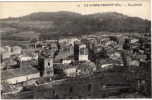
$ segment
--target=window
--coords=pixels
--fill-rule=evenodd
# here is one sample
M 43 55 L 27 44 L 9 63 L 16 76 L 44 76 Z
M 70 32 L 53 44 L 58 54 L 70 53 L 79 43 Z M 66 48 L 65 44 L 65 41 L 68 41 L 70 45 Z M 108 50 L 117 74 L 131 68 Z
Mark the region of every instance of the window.
M 69 89 L 69 93 L 72 93 L 73 91 L 73 86 L 70 86 Z
M 48 63 L 48 68 L 50 68 L 50 63 Z
M 103 85 L 102 89 L 103 87 L 103 90 L 107 90 L 107 85 Z
M 100 90 L 107 90 L 107 85 L 101 85 L 100 88 Z
M 91 91 L 91 84 L 88 84 L 88 91 Z

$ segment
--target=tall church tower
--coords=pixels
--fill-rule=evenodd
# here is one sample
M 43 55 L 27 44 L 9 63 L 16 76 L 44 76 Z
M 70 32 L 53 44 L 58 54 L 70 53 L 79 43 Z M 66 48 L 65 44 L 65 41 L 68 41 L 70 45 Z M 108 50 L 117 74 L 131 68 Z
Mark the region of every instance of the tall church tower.
M 86 48 L 81 48 L 79 51 L 79 58 L 78 56 L 79 61 L 87 61 L 88 59 L 88 49 Z
M 40 75 L 43 76 L 50 76 L 54 75 L 53 61 L 53 56 L 50 55 L 50 52 L 47 52 L 50 50 L 42 50 L 39 56 L 38 60 L 38 64 L 40 68 Z

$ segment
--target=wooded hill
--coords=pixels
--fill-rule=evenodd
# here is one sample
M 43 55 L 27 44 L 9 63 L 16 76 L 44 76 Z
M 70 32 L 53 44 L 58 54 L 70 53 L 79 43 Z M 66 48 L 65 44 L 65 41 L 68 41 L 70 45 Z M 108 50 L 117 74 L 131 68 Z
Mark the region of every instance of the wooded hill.
M 12 18 L 2 19 L 1 27 L 9 26 L 11 25 L 4 22 L 11 21 L 32 21 L 30 22 L 41 21 L 52 22 L 54 27 L 42 28 L 36 27 L 32 27 L 26 26 L 26 29 L 25 27 L 17 26 L 17 24 L 11 24 L 12 26 L 10 27 L 14 27 L 17 29 L 24 29 L 24 31 L 33 31 L 40 32 L 40 39 L 57 38 L 64 36 L 79 36 L 82 34 L 91 34 L 95 32 L 99 32 L 104 31 L 116 33 L 114 32 L 132 32 L 145 33 L 150 32 L 151 25 L 151 21 L 145 20 L 137 17 L 133 17 L 121 14 L 116 12 L 112 12 L 98 13 L 87 15 L 82 15 L 77 13 L 64 11 L 59 11 L 61 12 L 43 12 L 33 13 L 29 15 L 21 17 L 16 18 Z

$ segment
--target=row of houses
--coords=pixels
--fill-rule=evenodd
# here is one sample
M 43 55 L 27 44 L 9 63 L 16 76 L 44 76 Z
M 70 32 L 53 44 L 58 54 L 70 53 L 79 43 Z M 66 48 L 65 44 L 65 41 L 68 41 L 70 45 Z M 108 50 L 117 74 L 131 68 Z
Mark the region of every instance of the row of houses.
M 32 94 L 31 99 L 51 99 L 55 98 L 58 99 L 62 98 L 67 99 L 80 99 L 93 98 L 106 98 L 110 96 L 112 96 L 116 93 L 119 93 L 121 89 L 125 89 L 129 88 L 129 84 L 127 80 L 126 81 L 126 76 L 121 72 L 114 72 L 112 73 L 103 73 L 105 74 L 98 73 L 94 73 L 88 76 L 71 78 L 66 78 L 59 80 L 54 81 L 44 84 L 33 87 L 35 88 L 30 88 L 29 92 L 30 91 L 32 91 Z M 2 95 L 2 98 L 8 99 L 6 98 L 11 98 L 11 96 Z M 20 99 L 26 98 L 24 95 L 22 98 L 20 94 Z M 12 96 L 12 98 L 15 98 L 15 96 Z M 29 96 L 30 95 L 27 95 L 27 99 Z

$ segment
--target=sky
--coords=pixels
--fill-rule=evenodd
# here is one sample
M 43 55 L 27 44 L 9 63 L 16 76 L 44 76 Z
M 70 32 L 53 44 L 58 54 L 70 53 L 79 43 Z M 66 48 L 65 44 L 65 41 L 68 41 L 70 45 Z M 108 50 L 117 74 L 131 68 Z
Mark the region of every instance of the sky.
M 69 11 L 84 14 L 82 15 L 89 14 L 104 12 L 116 12 L 131 16 L 135 17 L 139 17 L 145 19 L 151 20 L 151 2 L 149 1 L 97 1 L 95 2 L 0 2 L 0 18 L 17 17 L 24 16 L 30 14 L 34 12 L 42 12 L 40 11 L 46 12 L 50 12 L 65 11 Z M 90 4 L 115 4 L 112 6 L 97 6 L 99 7 L 91 6 L 86 6 Z M 119 3 L 119 7 L 118 5 Z M 81 6 L 78 6 L 79 5 Z

